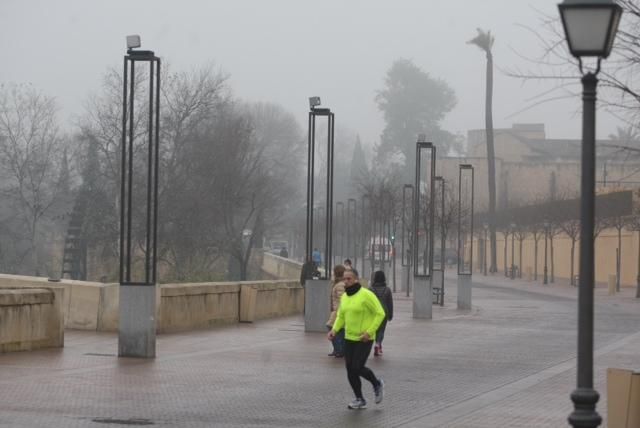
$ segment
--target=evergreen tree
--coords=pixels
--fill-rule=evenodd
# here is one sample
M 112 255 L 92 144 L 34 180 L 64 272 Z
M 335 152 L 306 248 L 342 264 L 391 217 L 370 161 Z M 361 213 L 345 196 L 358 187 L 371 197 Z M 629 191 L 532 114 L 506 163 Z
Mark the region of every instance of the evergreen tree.
M 433 78 L 427 73 L 423 71 L 411 61 L 406 59 L 400 59 L 395 61 L 387 73 L 385 80 L 385 88 L 377 93 L 376 100 L 379 109 L 383 112 L 386 125 L 381 136 L 381 140 L 376 152 L 376 162 L 382 162 L 400 154 L 402 158 L 401 162 L 406 166 L 412 166 L 415 162 L 415 145 L 419 134 L 424 134 L 438 146 L 438 153 L 447 154 L 455 140 L 454 136 L 440 128 L 440 123 L 456 104 L 456 98 L 453 90 L 445 81 Z
M 367 173 L 368 169 L 367 167 L 366 156 L 361 143 L 360 137 L 357 135 L 355 145 L 352 156 L 350 167 L 350 176 L 349 187 L 350 189 L 349 194 L 352 196 L 358 194 L 358 184 L 361 180 L 361 177 Z

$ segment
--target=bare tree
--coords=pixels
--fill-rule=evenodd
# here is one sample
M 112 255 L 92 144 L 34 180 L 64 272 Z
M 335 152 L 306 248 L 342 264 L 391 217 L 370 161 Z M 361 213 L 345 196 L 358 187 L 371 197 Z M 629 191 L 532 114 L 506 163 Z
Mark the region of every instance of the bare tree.
M 529 232 L 533 238 L 534 244 L 534 280 L 537 281 L 538 277 L 538 259 L 539 245 L 539 241 L 544 238 L 545 232 L 544 226 L 538 223 L 529 225 Z
M 402 194 L 397 189 L 402 189 L 401 180 L 401 172 L 392 165 L 375 165 L 372 169 L 367 171 L 363 171 L 357 181 L 357 186 L 361 193 L 369 195 L 370 201 L 370 208 L 367 214 L 367 218 L 370 224 L 366 225 L 368 229 L 372 231 L 372 237 L 375 242 L 366 244 L 380 245 L 379 249 L 380 263 L 388 262 L 384 249 L 387 245 L 384 237 L 386 234 L 382 229 L 384 224 L 392 226 L 397 231 L 397 224 L 400 220 L 401 207 L 402 201 Z M 370 248 L 370 262 L 371 272 L 375 271 L 375 256 L 377 252 L 372 248 Z M 378 230 L 372 230 L 375 224 Z
M 445 182 L 445 197 L 444 212 L 439 220 L 442 225 L 444 238 L 445 242 L 448 242 L 448 238 L 455 234 L 458 225 L 457 224 L 459 210 L 458 209 L 458 201 L 455 192 L 455 186 L 450 182 Z
M 574 219 L 575 220 L 570 220 L 560 223 L 560 229 L 571 239 L 570 260 L 570 285 L 577 285 L 575 282 L 574 263 L 575 265 L 575 250 L 576 242 L 579 238 L 580 232 L 580 220 Z
M 41 236 L 41 224 L 57 201 L 61 189 L 57 184 L 64 142 L 60 135 L 57 120 L 57 107 L 54 100 L 28 85 L 3 85 L 0 89 L 0 165 L 2 173 L 2 192 L 4 197 L 11 200 L 18 212 L 25 229 L 31 261 L 29 270 L 39 276 L 42 268 L 38 252 L 39 241 Z
M 231 107 L 230 92 L 226 84 L 227 75 L 217 70 L 211 64 L 190 71 L 173 73 L 169 67 L 165 67 L 164 85 L 162 91 L 161 177 L 159 203 L 163 213 L 159 227 L 161 239 L 159 253 L 165 263 L 172 267 L 170 274 L 178 280 L 197 279 L 205 280 L 222 279 L 221 275 L 215 275 L 215 264 L 225 253 L 224 234 L 221 227 L 222 217 L 217 209 L 216 200 L 221 183 L 216 174 L 227 149 L 226 144 L 231 145 L 236 142 L 217 137 L 223 133 L 218 129 L 229 123 L 221 119 Z
M 247 117 L 248 135 L 230 139 L 245 152 L 239 154 L 244 160 L 235 164 L 238 177 L 232 178 L 234 185 L 238 186 L 236 193 L 244 195 L 241 199 L 227 200 L 232 203 L 224 213 L 226 237 L 230 245 L 230 254 L 239 264 L 241 280 L 248 279 L 248 266 L 251 250 L 259 243 L 265 230 L 282 226 L 284 221 L 292 222 L 286 208 L 297 201 L 296 184 L 302 175 L 302 154 L 304 147 L 302 133 L 293 115 L 277 105 L 260 103 L 246 106 L 240 110 L 241 117 Z M 235 214 L 235 221 L 230 220 L 229 213 Z M 245 230 L 252 230 L 247 238 Z M 237 240 L 239 236 L 244 236 L 243 241 Z M 229 148 L 227 153 L 234 150 Z M 231 177 L 227 176 L 224 182 Z
M 631 230 L 636 231 L 640 234 L 640 216 L 638 215 L 638 211 L 637 207 L 635 207 L 631 216 L 630 215 L 628 226 Z M 640 298 L 640 236 L 639 238 L 638 257 L 636 275 L 636 298 Z
M 528 231 L 526 227 L 518 227 L 515 232 L 515 236 L 518 241 L 519 245 L 519 261 L 518 278 L 522 278 L 522 268 L 523 242 L 527 239 Z
M 634 128 L 638 128 L 638 117 L 640 113 L 640 94 L 638 80 L 640 64 L 637 60 L 640 50 L 638 46 L 638 30 L 640 26 L 640 3 L 636 0 L 620 0 L 616 2 L 624 9 L 610 59 L 603 67 L 599 74 L 599 101 L 604 107 Z M 541 53 L 537 56 L 523 57 L 532 64 L 529 69 L 506 69 L 507 75 L 528 81 L 535 80 L 554 81 L 555 85 L 549 90 L 532 99 L 532 103 L 523 110 L 545 103 L 564 98 L 576 98 L 580 91 L 579 81 L 575 76 L 578 69 L 577 60 L 569 53 L 561 23 L 557 15 L 551 16 L 540 14 L 540 24 L 536 29 L 527 28 L 541 44 Z
M 508 251 L 508 241 L 510 233 L 510 226 L 507 224 L 505 224 L 499 227 L 499 228 L 504 238 L 504 255 L 503 259 L 504 265 L 504 275 L 508 277 L 508 257 L 507 259 Z
M 616 291 L 620 291 L 621 272 L 622 264 L 621 266 L 622 256 L 622 230 L 629 225 L 630 221 L 629 217 L 616 215 L 607 219 L 607 226 L 610 227 L 615 228 L 617 232 L 617 243 L 616 266 Z
M 230 95 L 225 83 L 227 76 L 209 65 L 189 72 L 173 73 L 168 65 L 163 68 L 161 95 L 159 206 L 161 213 L 158 226 L 158 260 L 169 268 L 164 275 L 177 280 L 196 279 L 204 280 L 212 278 L 212 268 L 221 255 L 222 238 L 219 219 L 214 217 L 213 203 L 202 195 L 212 195 L 211 165 L 205 162 L 212 156 L 223 154 L 224 150 L 213 154 L 208 143 L 216 119 L 229 103 Z M 102 247 L 113 246 L 117 241 L 117 215 L 119 200 L 118 190 L 122 118 L 122 74 L 115 70 L 108 70 L 103 81 L 102 92 L 89 98 L 80 125 L 86 141 L 96 146 L 93 175 L 97 175 L 93 181 L 100 182 L 100 191 L 94 194 L 94 198 L 106 199 L 107 204 L 97 200 L 102 218 L 110 218 L 111 223 L 104 228 L 111 233 L 93 242 Z M 141 69 L 136 75 L 136 121 L 133 125 L 135 146 L 142 147 L 147 128 L 146 93 L 143 89 L 147 81 L 145 71 Z

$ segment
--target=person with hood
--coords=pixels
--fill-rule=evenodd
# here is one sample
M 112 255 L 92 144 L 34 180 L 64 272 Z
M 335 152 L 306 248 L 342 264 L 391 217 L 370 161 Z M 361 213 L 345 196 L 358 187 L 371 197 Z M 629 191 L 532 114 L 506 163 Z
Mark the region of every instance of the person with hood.
M 342 265 L 338 265 L 333 268 L 334 275 L 330 301 L 330 307 L 331 313 L 329 319 L 326 324 L 330 331 L 335 322 L 342 295 L 345 291 L 345 285 L 343 281 L 343 276 L 346 268 Z M 342 358 L 344 353 L 344 330 L 339 331 L 332 341 L 333 351 L 327 355 L 337 358 Z
M 385 312 L 385 318 L 380 325 L 376 335 L 374 350 L 374 356 L 380 356 L 383 354 L 382 347 L 382 343 L 384 336 L 387 322 L 392 320 L 393 316 L 393 299 L 391 290 L 387 287 L 385 273 L 379 270 L 374 273 L 373 284 L 371 290 L 378 298 Z
M 374 374 L 372 370 L 365 366 L 376 336 L 376 332 L 385 316 L 384 310 L 374 293 L 361 286 L 354 272 L 348 270 L 344 272 L 343 281 L 345 285 L 345 292 L 341 298 L 336 320 L 326 338 L 332 341 L 338 332 L 345 328 L 345 339 L 344 356 L 348 379 L 355 395 L 356 399 L 347 405 L 349 409 L 364 409 L 368 405 L 362 394 L 361 376 L 373 385 L 376 405 L 382 401 L 383 395 L 384 382 Z
M 351 259 L 348 258 L 344 260 L 343 265 L 345 266 L 346 270 L 351 270 L 355 273 L 356 277 L 359 277 L 358 271 L 352 266 L 352 262 Z

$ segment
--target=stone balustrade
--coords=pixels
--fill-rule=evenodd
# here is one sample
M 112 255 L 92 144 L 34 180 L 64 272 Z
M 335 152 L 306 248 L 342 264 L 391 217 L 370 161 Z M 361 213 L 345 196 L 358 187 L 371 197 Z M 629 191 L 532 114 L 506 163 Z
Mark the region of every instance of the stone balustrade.
M 0 352 L 23 351 L 51 347 L 64 347 L 64 326 L 63 313 L 64 289 L 60 287 L 35 288 L 29 287 L 21 287 L 19 288 L 0 288 Z
M 285 258 L 266 252 L 263 254 L 262 265 L 262 270 L 266 273 L 278 279 L 285 279 L 298 280 L 299 282 L 302 267 L 302 263 L 291 259 Z
M 302 313 L 304 305 L 304 290 L 299 284 L 301 264 L 292 260 L 265 253 L 262 259 L 262 269 L 269 275 L 279 279 L 260 281 L 192 283 L 164 284 L 158 285 L 156 309 L 157 333 L 184 331 L 240 322 L 244 322 Z M 108 284 L 64 279 L 57 282 L 50 282 L 45 278 L 0 274 L 0 288 L 7 296 L 22 296 L 20 289 L 24 289 L 26 294 L 39 297 L 20 297 L 20 299 L 42 299 L 38 305 L 52 304 L 62 312 L 56 321 L 63 324 L 65 328 L 95 331 L 118 331 L 119 284 L 113 283 Z M 28 315 L 34 317 L 34 322 L 39 322 L 45 315 L 24 309 L 19 322 L 2 312 L 0 327 L 8 332 L 14 329 L 8 325 L 17 322 L 26 326 Z M 19 297 L 4 297 L 6 303 Z M 16 327 L 17 331 L 22 331 L 23 327 Z M 53 299 L 45 304 L 45 299 Z M 52 315 L 47 313 L 51 320 Z

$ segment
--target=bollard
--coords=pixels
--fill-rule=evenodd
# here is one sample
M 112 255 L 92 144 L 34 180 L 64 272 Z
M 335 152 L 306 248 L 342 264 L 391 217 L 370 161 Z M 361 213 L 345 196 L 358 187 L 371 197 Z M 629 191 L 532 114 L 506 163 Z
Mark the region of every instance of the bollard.
M 533 272 L 532 267 L 528 266 L 526 268 L 526 273 L 527 281 L 531 282 L 532 280 L 533 282 Z
M 457 308 L 460 310 L 465 310 L 472 309 L 472 280 L 471 275 L 458 275 L 457 282 Z
M 432 289 L 432 282 L 431 278 L 417 277 L 414 276 L 413 285 L 413 318 L 420 319 L 432 319 L 432 306 L 433 302 Z
M 616 275 L 609 275 L 608 278 L 608 294 L 611 295 L 615 295 L 616 291 L 616 279 L 617 279 Z
M 640 426 L 640 372 L 636 372 L 629 370 L 614 368 L 608 368 L 607 373 L 608 428 L 635 428 Z
M 312 279 L 314 280 L 307 280 L 305 284 L 305 312 L 304 316 L 306 332 L 327 332 L 326 323 L 330 314 L 331 284 L 331 280 Z

